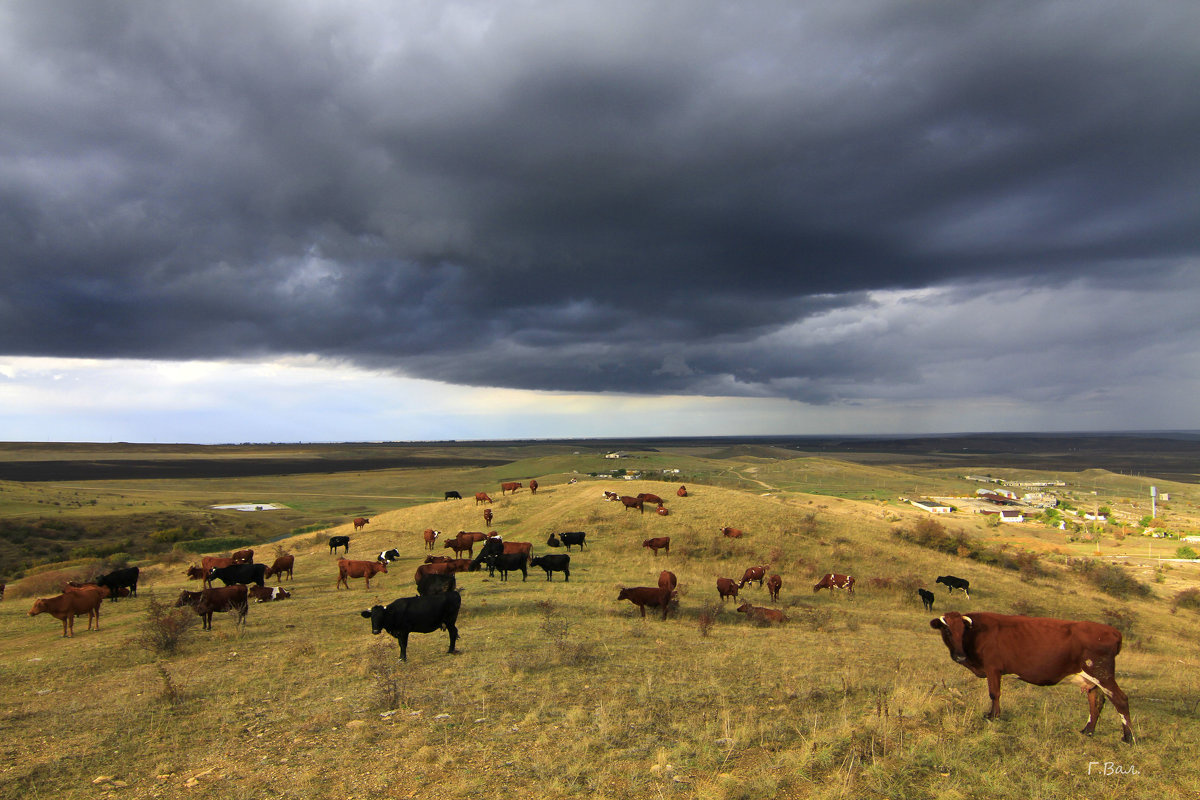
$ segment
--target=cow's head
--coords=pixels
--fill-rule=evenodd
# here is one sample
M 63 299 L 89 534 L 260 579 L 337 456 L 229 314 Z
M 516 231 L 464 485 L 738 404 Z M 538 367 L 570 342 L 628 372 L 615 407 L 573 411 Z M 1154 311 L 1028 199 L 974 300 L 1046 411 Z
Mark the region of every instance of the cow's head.
M 952 657 L 956 662 L 965 663 L 968 659 L 963 643 L 964 634 L 973 624 L 972 619 L 957 612 L 950 612 L 930 621 L 930 627 L 941 631 L 942 638 L 949 650 Z
M 362 611 L 361 616 L 371 621 L 372 635 L 378 635 L 382 632 L 384 623 L 385 608 L 380 605 L 374 605 L 371 609 Z

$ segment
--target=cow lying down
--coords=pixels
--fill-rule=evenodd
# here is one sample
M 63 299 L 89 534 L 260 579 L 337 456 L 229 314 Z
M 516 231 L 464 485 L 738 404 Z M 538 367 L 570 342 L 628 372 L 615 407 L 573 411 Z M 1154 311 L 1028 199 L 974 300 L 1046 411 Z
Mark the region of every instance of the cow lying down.
M 386 606 L 377 605 L 361 612 L 361 616 L 371 621 L 372 634 L 377 635 L 385 630 L 397 639 L 401 650 L 401 660 L 406 661 L 409 632 L 427 633 L 442 629 L 448 630 L 450 646 L 447 653 L 456 653 L 455 644 L 458 637 L 456 622 L 461 605 L 461 596 L 458 591 L 452 590 L 445 592 L 398 599 Z

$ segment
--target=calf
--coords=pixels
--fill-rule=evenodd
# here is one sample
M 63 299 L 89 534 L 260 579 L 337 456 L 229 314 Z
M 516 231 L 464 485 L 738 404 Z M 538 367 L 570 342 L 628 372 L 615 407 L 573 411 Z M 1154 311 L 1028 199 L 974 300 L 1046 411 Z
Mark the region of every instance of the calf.
M 586 532 L 575 531 L 577 532 L 565 532 L 558 534 L 560 540 L 569 552 L 572 546 L 579 546 L 581 550 L 585 548 L 585 544 Z
M 787 622 L 788 618 L 782 611 L 763 607 L 754 606 L 748 603 L 745 603 L 737 608 L 737 612 L 746 613 L 748 618 L 754 621 L 766 624 Z
M 387 574 L 387 564 L 369 561 L 354 561 L 343 559 L 338 559 L 339 577 L 335 588 L 340 588 L 343 582 L 348 590 L 348 578 L 365 578 L 366 587 L 369 591 L 370 579 L 380 572 Z
M 1133 741 L 1128 699 L 1115 680 L 1115 658 L 1120 651 L 1123 636 L 1116 628 L 1091 621 L 1073 621 L 982 612 L 965 615 L 951 612 L 930 621 L 930 627 L 939 631 L 952 659 L 979 677 L 987 679 L 991 707 L 986 716 L 991 720 L 998 716 L 1001 676 L 1012 673 L 1024 682 L 1041 686 L 1054 685 L 1069 677 L 1088 696 L 1089 719 L 1081 733 L 1092 735 L 1106 697 L 1112 701 L 1122 720 L 1124 743 Z
M 621 496 L 619 499 L 622 503 L 625 509 L 628 510 L 635 507 L 640 513 L 644 513 L 644 506 L 643 501 L 635 497 L 625 496 Z
M 548 538 L 546 544 L 550 547 L 557 548 L 562 547 L 562 543 L 556 536 L 554 533 L 551 533 Z
M 741 538 L 744 532 L 740 529 L 727 526 L 720 529 L 722 534 L 722 535 L 729 538 Z
M 76 615 L 87 614 L 89 621 L 87 629 L 91 630 L 93 618 L 98 632 L 99 628 L 99 613 L 104 594 L 100 590 L 81 587 L 63 593 L 54 597 L 37 599 L 28 614 L 32 617 L 44 612 L 63 622 L 63 637 L 73 638 L 73 622 Z
M 438 536 L 440 536 L 442 532 L 432 529 L 426 529 L 423 534 L 425 549 L 430 550 L 434 550 L 434 544 Z
M 642 546 L 651 549 L 654 555 L 657 556 L 658 550 L 662 549 L 669 554 L 670 544 L 670 536 L 658 537 L 648 539 L 643 541 Z
M 393 548 L 388 550 L 383 551 L 377 556 L 376 560 L 382 563 L 389 563 L 399 558 L 400 556 L 398 549 Z
M 969 580 L 949 576 L 939 576 L 934 583 L 940 583 L 948 586 L 948 594 L 950 594 L 956 589 L 962 590 L 968 600 L 970 599 L 969 590 Z
M 606 490 L 605 489 L 603 493 L 605 501 L 615 501 L 619 499 L 619 495 L 617 493 Z
M 107 587 L 110 592 L 110 601 L 116 601 L 119 595 L 118 590 L 123 587 L 129 589 L 129 593 L 133 596 L 137 597 L 137 585 L 139 577 L 139 568 L 135 566 L 116 570 L 96 578 L 96 584 Z
M 853 588 L 855 581 L 854 576 L 832 573 L 828 573 L 822 577 L 819 581 L 813 588 L 813 594 L 822 589 L 829 589 L 831 593 L 833 588 L 843 589 L 849 594 L 853 595 Z
M 935 598 L 934 593 L 922 588 L 918 588 L 917 592 L 921 599 L 925 610 L 928 611 L 932 611 Z
M 739 584 L 732 579 L 721 577 L 716 578 L 719 597 L 723 601 L 731 597 L 736 600 L 738 596 L 739 588 Z
M 260 603 L 287 599 L 291 597 L 291 593 L 281 587 L 260 587 L 256 586 L 247 588 L 247 596 L 255 599 L 255 601 Z
M 277 583 L 281 583 L 283 574 L 286 573 L 290 581 L 293 577 L 294 555 L 285 555 L 276 558 L 272 564 L 264 573 L 264 579 L 273 576 L 277 577 Z
M 238 614 L 234 624 L 244 624 L 248 608 L 247 599 L 248 595 L 247 586 L 239 584 L 224 587 L 205 589 L 199 592 L 182 591 L 174 606 L 178 607 L 191 606 L 202 619 L 202 630 L 212 630 L 212 613 L 232 611 Z
M 529 482 L 529 489 L 532 494 L 536 494 L 537 489 L 539 488 L 539 482 L 535 479 L 531 479 Z
M 657 587 L 645 587 L 623 588 L 619 591 L 618 601 L 627 599 L 639 608 L 642 619 L 646 617 L 645 610 L 646 606 L 662 609 L 662 619 L 666 620 L 672 593 L 671 589 L 666 589 Z
M 231 564 L 230 566 L 211 569 L 207 577 L 210 587 L 215 579 L 221 580 L 224 585 L 241 584 L 247 585 L 253 583 L 258 586 L 264 586 L 265 576 L 267 566 L 263 564 Z
M 687 497 L 688 493 L 686 487 L 686 486 L 681 485 L 678 489 L 676 493 L 678 497 Z
M 757 581 L 760 588 L 762 588 L 765 578 L 766 565 L 762 566 L 754 566 L 746 569 L 741 580 L 738 582 L 738 589 L 743 588 L 748 582 Z
M 253 563 L 254 552 L 253 549 L 244 549 L 232 553 L 231 556 L 233 563 Z
M 551 581 L 553 572 L 558 571 L 563 572 L 565 581 L 569 581 L 570 569 L 570 556 L 566 554 L 554 554 L 550 555 L 543 555 L 533 558 L 530 562 L 530 567 L 541 567 L 545 572 L 547 577 L 547 581 Z
M 492 508 L 485 508 L 483 511 L 483 516 L 485 523 L 485 527 L 491 528 L 493 522 L 494 516 Z
M 666 570 L 662 570 L 658 579 L 658 587 L 664 589 L 675 590 L 677 586 L 677 578 L 674 573 Z
M 407 660 L 407 645 L 410 632 L 426 633 L 444 629 L 448 631 L 450 645 L 447 653 L 454 653 L 458 633 L 456 622 L 461 605 L 461 595 L 455 590 L 442 592 L 395 600 L 386 607 L 378 605 L 361 612 L 361 616 L 371 621 L 372 634 L 377 635 L 385 630 L 396 638 L 400 646 L 402 662 Z
M 331 555 L 340 547 L 344 547 L 344 553 L 348 553 L 350 538 L 348 535 L 331 536 L 328 543 Z
M 778 602 L 778 598 L 779 592 L 782 586 L 782 582 L 781 577 L 777 574 L 773 574 L 767 579 L 766 584 L 770 597 L 773 602 Z
M 668 509 L 661 503 L 659 503 L 656 508 L 656 514 L 661 516 L 665 516 L 669 515 Z

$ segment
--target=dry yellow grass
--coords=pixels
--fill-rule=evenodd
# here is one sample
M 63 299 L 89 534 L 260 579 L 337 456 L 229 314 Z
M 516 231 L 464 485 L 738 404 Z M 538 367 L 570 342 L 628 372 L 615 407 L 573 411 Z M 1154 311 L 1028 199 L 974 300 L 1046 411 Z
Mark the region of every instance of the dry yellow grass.
M 296 557 L 293 600 L 252 606 L 245 629 L 219 614 L 210 633 L 197 630 L 177 655 L 163 660 L 132 645 L 144 615 L 145 599 L 105 604 L 102 630 L 61 640 L 54 620 L 26 617 L 27 601 L 0 603 L 1 724 L 0 797 L 442 798 L 559 797 L 687 797 L 1092 798 L 1193 796 L 1200 792 L 1200 771 L 1183 754 L 1196 736 L 1200 686 L 1192 611 L 1170 615 L 1167 597 L 1123 603 L 1098 594 L 1066 571 L 1030 584 L 1011 573 L 897 543 L 888 531 L 921 515 L 870 503 L 786 493 L 742 492 L 692 484 L 687 499 L 660 482 L 592 481 L 495 499 L 495 524 L 508 541 L 531 541 L 538 553 L 552 531 L 585 530 L 589 547 L 572 553 L 572 581 L 547 583 L 541 570 L 502 583 L 479 572 L 462 576 L 461 654 L 446 655 L 446 634 L 413 634 L 405 665 L 391 636 L 373 637 L 359 610 L 413 593 L 412 572 L 425 555 L 420 530 L 483 530 L 482 513 L 470 498 L 380 513 L 358 534 L 348 525 L 282 542 Z M 870 577 L 917 576 L 929 587 L 946 572 L 971 577 L 973 601 L 938 593 L 936 609 L 1012 611 L 1021 603 L 1053 616 L 1099 619 L 1106 609 L 1126 615 L 1133 627 L 1118 662 L 1119 680 L 1131 699 L 1137 745 L 1122 746 L 1117 718 L 1107 709 L 1092 740 L 1079 736 L 1087 704 L 1071 686 L 1040 688 L 1005 679 L 1002 720 L 986 722 L 986 685 L 950 660 L 915 596 L 864 586 Z M 766 562 L 785 580 L 780 604 L 793 620 L 780 627 L 755 627 L 726 604 L 706 637 L 697 622 L 702 609 L 718 603 L 714 580 Z M 353 536 L 349 557 L 366 559 L 393 545 L 404 555 L 385 575 L 336 590 L 337 568 L 324 540 L 342 532 Z M 651 585 L 663 567 L 677 573 L 681 589 L 679 614 L 663 623 L 616 599 L 618 586 Z M 602 490 L 661 493 L 672 514 L 641 514 L 601 499 Z M 187 583 L 180 564 L 147 568 L 142 590 L 171 600 Z M 860 579 L 856 597 L 811 593 L 814 574 L 849 571 Z M 670 534 L 672 553 L 654 558 L 640 541 Z M 743 597 L 769 607 L 765 589 L 746 587 Z M 719 536 L 723 524 L 747 531 L 740 541 Z M 1104 776 L 1104 764 L 1138 772 Z M 274 547 L 258 547 L 258 560 L 269 561 Z

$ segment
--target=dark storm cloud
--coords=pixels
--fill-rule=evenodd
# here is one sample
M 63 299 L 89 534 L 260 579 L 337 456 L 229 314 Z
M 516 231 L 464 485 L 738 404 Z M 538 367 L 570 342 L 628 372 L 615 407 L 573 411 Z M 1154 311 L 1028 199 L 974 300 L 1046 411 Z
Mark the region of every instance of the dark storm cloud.
M 310 352 L 449 382 L 545 389 L 769 395 L 829 402 L 929 385 L 928 362 L 952 349 L 961 365 L 995 351 L 997 342 L 970 335 L 996 308 L 980 302 L 971 318 L 943 314 L 943 306 L 1005 291 L 1011 308 L 1029 310 L 1029 292 L 1055 292 L 1061 303 L 1091 291 L 1194 296 L 1200 228 L 1200 103 L 1194 90 L 1200 10 L 1189 3 L 1001 2 L 983 4 L 884 1 L 842 5 L 693 3 L 407 4 L 61 3 L 9 4 L 0 13 L 0 214 L 5 290 L 0 297 L 0 350 L 11 354 L 243 359 Z M 1107 347 L 1109 332 L 1083 315 L 1058 341 Z M 1177 341 L 1195 341 L 1195 323 L 1183 322 Z M 1043 331 L 1051 311 L 1024 321 Z M 941 320 L 936 332 L 923 331 L 921 318 Z

